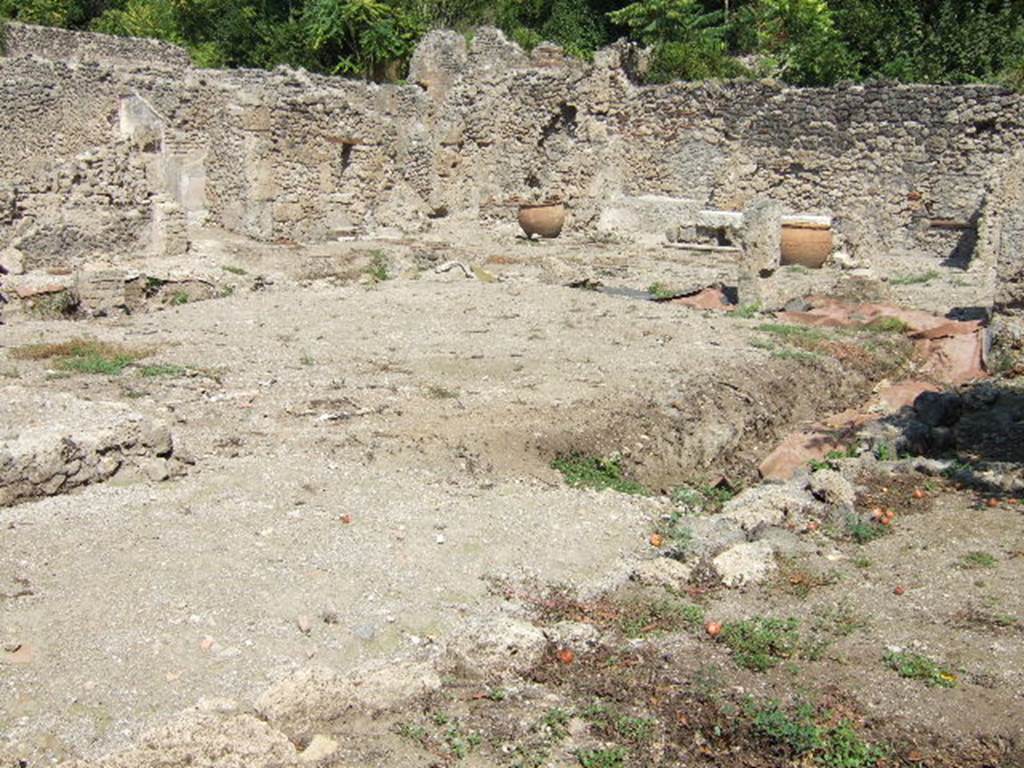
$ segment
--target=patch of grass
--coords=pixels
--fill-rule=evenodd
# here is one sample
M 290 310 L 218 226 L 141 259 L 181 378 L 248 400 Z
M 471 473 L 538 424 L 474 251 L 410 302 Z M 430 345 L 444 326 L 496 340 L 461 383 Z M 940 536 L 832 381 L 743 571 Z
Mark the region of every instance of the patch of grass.
M 792 360 L 809 363 L 821 360 L 822 356 L 814 352 L 800 349 L 784 348 L 776 349 L 771 352 L 772 357 L 783 360 Z
M 817 609 L 814 613 L 814 621 L 811 627 L 815 632 L 837 637 L 847 637 L 855 632 L 868 626 L 868 621 L 854 610 L 848 603 L 840 602 L 831 607 L 824 607 Z
M 487 694 L 488 699 L 494 702 L 499 702 L 504 701 L 507 697 L 507 690 L 497 687 L 489 690 Z
M 568 724 L 572 716 L 569 711 L 561 708 L 553 708 L 548 710 L 542 718 L 539 724 L 539 728 L 545 730 L 552 740 L 556 741 L 560 741 L 568 735 Z
M 975 550 L 967 553 L 960 558 L 958 562 L 958 567 L 962 569 L 987 569 L 994 568 L 998 563 L 998 559 L 990 553 L 979 550 Z
M 721 484 L 713 486 L 709 484 L 679 485 L 671 492 L 670 498 L 675 505 L 681 507 L 687 512 L 692 514 L 701 513 L 714 513 L 720 511 L 724 505 L 736 495 L 737 491 L 725 484 Z
M 311 354 L 307 353 L 303 353 L 300 358 L 299 361 L 301 365 L 309 367 L 315 365 L 315 360 Z
M 923 654 L 909 652 L 887 651 L 883 658 L 884 662 L 902 677 L 920 681 L 931 687 L 938 687 L 951 688 L 956 686 L 957 678 L 954 673 Z
M 409 723 L 401 723 L 396 726 L 395 731 L 399 736 L 422 744 L 427 740 L 428 736 L 426 729 L 421 726 Z
M 892 526 L 887 526 L 878 521 L 864 519 L 856 513 L 850 513 L 845 517 L 841 526 L 830 526 L 826 532 L 833 538 L 850 540 L 862 545 L 878 539 L 890 533 Z
M 925 284 L 939 277 L 939 273 L 937 270 L 932 269 L 919 273 L 913 273 L 891 277 L 889 280 L 890 285 L 897 286 L 901 286 Z
M 625 478 L 620 460 L 616 458 L 603 458 L 573 453 L 556 459 L 551 464 L 552 468 L 561 472 L 567 484 L 573 487 L 600 490 L 612 489 L 621 493 L 635 495 L 648 495 L 649 491 L 642 484 Z
M 648 286 L 646 290 L 654 299 L 666 299 L 671 297 L 677 293 L 677 289 L 672 288 L 664 283 L 656 282 Z
M 833 450 L 828 452 L 823 460 L 813 459 L 808 462 L 808 467 L 812 473 L 818 471 L 826 469 L 838 470 L 839 466 L 839 462 L 848 458 L 857 458 L 860 452 L 856 446 L 851 445 L 841 450 Z
M 869 558 L 863 555 L 859 555 L 853 559 L 854 566 L 860 569 L 865 569 L 871 567 L 873 561 Z
M 756 326 L 756 330 L 784 339 L 821 340 L 826 338 L 826 334 L 817 328 L 807 326 L 775 323 L 762 323 Z
M 783 708 L 777 700 L 759 703 L 749 698 L 743 709 L 755 733 L 799 758 L 810 758 L 813 764 L 827 768 L 872 768 L 887 754 L 883 748 L 867 743 L 848 719 L 839 719 L 829 710 L 820 711 L 808 703 L 801 703 L 790 709 Z
M 172 294 L 168 303 L 172 306 L 180 306 L 189 303 L 190 297 L 189 293 L 185 291 L 177 291 Z
M 732 650 L 734 661 L 741 666 L 754 671 L 763 672 L 776 666 L 782 661 L 796 655 L 800 647 L 799 623 L 795 618 L 779 619 L 763 617 L 757 617 L 750 619 L 726 623 L 720 636 L 722 641 Z
M 77 339 L 65 342 L 33 344 L 15 348 L 9 353 L 13 359 L 36 360 L 53 360 L 59 368 L 69 372 L 108 375 L 117 375 L 136 361 L 151 354 L 152 350 L 143 349 L 86 339 Z
M 455 399 L 459 397 L 459 391 L 440 385 L 429 385 L 426 390 L 426 395 L 432 399 Z
M 891 461 L 896 460 L 898 454 L 891 444 L 887 443 L 881 443 L 876 446 L 874 453 L 877 460 L 882 461 Z
M 222 265 L 222 269 L 226 272 L 236 275 L 242 276 L 247 274 L 247 270 L 241 267 L 232 265 Z
M 745 319 L 749 319 L 754 317 L 761 312 L 762 309 L 760 303 L 754 303 L 744 305 L 739 307 L 733 311 L 733 316 Z
M 903 334 L 909 331 L 910 327 L 907 323 L 900 319 L 895 317 L 879 317 L 862 327 L 867 330 L 878 333 L 892 333 Z
M 594 749 L 580 750 L 575 753 L 580 765 L 584 768 L 623 768 L 629 752 L 623 747 L 612 747 L 604 749 Z
M 656 532 L 663 537 L 666 554 L 670 557 L 680 560 L 684 559 L 688 556 L 693 540 L 693 534 L 691 528 L 684 523 L 685 517 L 680 509 L 674 509 L 671 513 L 663 518 L 656 527 Z
M 390 266 L 390 261 L 384 252 L 379 250 L 374 250 L 370 252 L 370 262 L 366 269 L 366 274 L 370 276 L 374 282 L 382 282 L 391 279 Z
M 172 364 L 153 364 L 139 367 L 139 374 L 144 377 L 148 378 L 165 377 L 179 377 L 185 375 L 188 370 L 184 367 Z
M 632 601 L 623 606 L 618 622 L 619 628 L 626 637 L 633 639 L 657 633 L 675 631 L 681 629 L 695 629 L 701 627 L 704 619 L 704 610 L 700 606 L 686 603 L 671 597 L 657 599 Z

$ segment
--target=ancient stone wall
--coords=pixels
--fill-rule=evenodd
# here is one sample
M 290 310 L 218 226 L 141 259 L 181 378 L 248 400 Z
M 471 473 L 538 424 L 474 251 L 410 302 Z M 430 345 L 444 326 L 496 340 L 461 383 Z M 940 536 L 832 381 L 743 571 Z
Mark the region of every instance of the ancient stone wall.
M 187 52 L 180 47 L 160 41 L 140 38 L 129 38 L 8 22 L 6 26 L 4 53 L 9 57 L 29 57 L 34 56 L 55 61 L 76 62 L 96 62 L 108 65 L 146 66 L 156 68 L 183 69 L 190 66 L 191 62 Z
M 567 232 L 607 231 L 625 237 L 659 233 L 673 218 L 701 208 L 740 210 L 756 198 L 775 199 L 787 213 L 832 215 L 845 248 L 879 266 L 894 252 L 932 264 L 942 260 L 965 265 L 973 252 L 982 205 L 997 184 L 1007 156 L 1024 138 L 1021 97 L 993 86 L 850 86 L 832 89 L 796 89 L 769 82 L 694 83 L 639 87 L 629 75 L 635 53 L 622 44 L 598 53 L 592 65 L 566 58 L 552 45 L 539 46 L 529 56 L 495 30 L 482 29 L 470 40 L 452 32 L 435 32 L 424 38 L 413 60 L 407 85 L 377 85 L 281 69 L 271 72 L 155 69 L 144 64 L 72 64 L 25 58 L 26 40 L 17 44 L 18 57 L 0 59 L 0 95 L 10 107 L 10 119 L 0 126 L 0 168 L 5 180 L 72 158 L 84 149 L 123 139 L 159 156 L 150 173 L 153 194 L 166 195 L 187 213 L 189 224 L 213 224 L 263 240 L 317 241 L 353 232 L 420 230 L 438 219 L 510 220 L 516 201 L 561 198 L 571 210 Z M 62 46 L 41 41 L 37 53 L 60 51 Z

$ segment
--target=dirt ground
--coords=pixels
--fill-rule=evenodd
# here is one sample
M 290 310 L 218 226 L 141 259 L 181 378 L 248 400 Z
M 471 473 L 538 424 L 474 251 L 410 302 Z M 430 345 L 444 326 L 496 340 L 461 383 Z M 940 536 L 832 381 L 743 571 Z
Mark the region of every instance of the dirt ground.
M 222 288 L 220 298 L 173 303 L 146 313 L 75 321 L 26 319 L 0 327 L 2 388 L 117 403 L 168 426 L 194 462 L 183 475 L 160 482 L 133 473 L 0 510 L 0 743 L 28 766 L 105 755 L 205 696 L 251 701 L 270 683 L 312 663 L 341 670 L 438 644 L 464 619 L 510 603 L 542 627 L 566 618 L 598 632 L 568 663 L 555 645 L 530 669 L 497 681 L 451 673 L 441 689 L 399 713 L 346 725 L 337 765 L 780 765 L 1020 765 L 1024 706 L 1024 506 L 1003 495 L 993 507 L 979 491 L 880 465 L 859 478 L 858 508 L 899 508 L 888 535 L 862 544 L 806 531 L 769 582 L 739 589 L 710 586 L 683 592 L 622 586 L 632 564 L 655 555 L 649 538 L 677 486 L 755 483 L 757 463 L 792 429 L 863 402 L 891 368 L 781 348 L 762 327 L 771 318 L 650 301 L 639 294 L 654 282 L 678 290 L 734 282 L 732 262 L 721 255 L 581 242 L 534 243 L 499 235 L 471 249 L 446 240 L 358 242 L 311 248 L 257 245 L 211 232 L 191 257 Z M 791 651 L 764 673 L 747 670 L 703 625 L 765 616 L 796 619 L 818 651 Z M 765 724 L 771 699 L 813 702 L 820 732 L 850 722 L 867 743 L 889 745 L 869 762 L 842 762 L 824 747 L 802 752 Z M 86 337 L 145 354 L 117 375 L 71 373 L 48 360 L 19 359 L 17 348 Z M 987 288 L 980 276 L 944 272 L 927 284 L 881 288 L 891 301 L 939 312 L 981 305 Z M 614 458 L 650 495 L 570 488 L 550 462 L 572 453 Z M 784 268 L 774 282 L 780 295 L 857 294 L 864 282 L 837 271 Z M 699 607 L 702 619 L 685 626 L 654 617 L 624 633 L 623 607 L 668 599 Z M 902 677 L 884 659 L 886 653 L 920 653 L 947 666 L 954 688 Z M 560 605 L 539 610 L 535 597 L 556 584 L 569 585 Z M 19 424 L 3 424 L 4 440 L 16 439 Z M 585 279 L 610 291 L 566 287 Z

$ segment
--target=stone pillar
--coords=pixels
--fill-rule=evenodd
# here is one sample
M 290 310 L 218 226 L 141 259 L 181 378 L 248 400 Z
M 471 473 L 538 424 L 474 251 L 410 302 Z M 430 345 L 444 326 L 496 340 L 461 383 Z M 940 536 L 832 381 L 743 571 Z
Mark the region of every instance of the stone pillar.
M 744 211 L 740 242 L 742 250 L 738 257 L 738 299 L 740 306 L 759 305 L 764 301 L 762 279 L 770 277 L 779 266 L 781 255 L 781 222 L 783 210 L 781 204 L 771 200 L 759 199 L 750 203 Z

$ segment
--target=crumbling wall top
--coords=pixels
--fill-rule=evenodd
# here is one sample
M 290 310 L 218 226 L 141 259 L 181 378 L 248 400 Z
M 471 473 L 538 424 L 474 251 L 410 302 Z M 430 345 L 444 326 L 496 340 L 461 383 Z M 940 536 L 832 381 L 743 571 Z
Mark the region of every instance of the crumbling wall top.
M 186 49 L 165 42 L 151 39 L 122 37 L 9 22 L 6 27 L 6 38 L 4 54 L 9 57 L 24 57 L 37 56 L 41 58 L 58 61 L 94 62 L 113 66 L 146 67 L 165 69 L 182 69 L 192 66 Z

